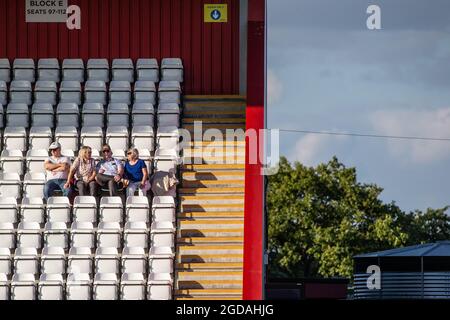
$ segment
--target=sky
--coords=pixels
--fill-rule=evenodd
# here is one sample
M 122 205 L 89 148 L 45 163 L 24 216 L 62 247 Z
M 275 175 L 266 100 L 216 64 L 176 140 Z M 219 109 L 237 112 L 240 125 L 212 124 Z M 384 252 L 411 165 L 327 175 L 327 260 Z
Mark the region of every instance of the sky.
M 450 0 L 268 0 L 268 102 L 267 119 L 269 128 L 360 133 L 366 134 L 444 138 L 450 138 Z M 394 201 L 404 210 L 440 208 L 450 204 L 450 141 L 399 140 L 280 132 L 280 154 L 309 166 L 329 161 L 334 154 L 347 166 L 356 166 L 359 182 L 374 183 L 385 189 L 380 197 L 387 202 Z M 365 22 L 370 15 L 366 11 L 370 5 L 379 5 L 381 12 L 381 30 L 369 30 Z

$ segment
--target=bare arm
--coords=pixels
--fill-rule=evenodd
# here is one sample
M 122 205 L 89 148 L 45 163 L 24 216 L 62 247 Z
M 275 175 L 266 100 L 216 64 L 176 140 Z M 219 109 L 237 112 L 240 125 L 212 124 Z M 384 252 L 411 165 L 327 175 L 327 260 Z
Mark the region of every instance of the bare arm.
M 141 183 L 144 184 L 145 184 L 145 183 L 148 179 L 148 172 L 147 168 L 142 168 L 143 176 Z
M 52 171 L 53 171 L 61 167 L 61 165 L 64 165 L 62 164 L 54 164 L 47 160 L 45 160 L 44 165 L 45 170 Z

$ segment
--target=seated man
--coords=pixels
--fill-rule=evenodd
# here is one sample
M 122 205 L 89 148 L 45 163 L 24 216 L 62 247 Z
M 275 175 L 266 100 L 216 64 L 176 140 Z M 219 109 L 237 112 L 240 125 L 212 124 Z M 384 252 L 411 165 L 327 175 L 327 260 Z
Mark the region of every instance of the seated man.
M 45 160 L 44 165 L 46 172 L 46 183 L 44 189 L 44 196 L 46 200 L 53 195 L 54 191 L 61 190 L 63 195 L 68 197 L 70 192 L 70 188 L 65 188 L 64 185 L 66 184 L 71 163 L 70 159 L 66 157 L 61 155 L 61 145 L 57 142 L 53 142 L 49 147 L 49 149 L 51 156 Z
M 118 159 L 112 157 L 112 153 L 111 149 L 109 145 L 105 144 L 102 148 L 102 152 L 103 158 L 97 165 L 97 174 L 95 178 L 97 182 L 101 187 L 108 186 L 110 196 L 118 196 L 117 188 L 118 190 L 118 184 L 121 180 L 123 175 L 124 169 L 122 162 Z

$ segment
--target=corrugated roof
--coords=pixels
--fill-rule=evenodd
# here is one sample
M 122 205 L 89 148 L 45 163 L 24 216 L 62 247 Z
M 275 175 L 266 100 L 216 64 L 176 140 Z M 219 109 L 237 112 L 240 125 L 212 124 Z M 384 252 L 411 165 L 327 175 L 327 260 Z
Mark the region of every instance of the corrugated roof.
M 442 242 L 423 244 L 399 248 L 376 252 L 356 255 L 354 258 L 364 258 L 387 257 L 420 257 L 424 256 L 433 257 L 443 257 L 447 256 L 450 257 L 450 241 L 440 241 Z

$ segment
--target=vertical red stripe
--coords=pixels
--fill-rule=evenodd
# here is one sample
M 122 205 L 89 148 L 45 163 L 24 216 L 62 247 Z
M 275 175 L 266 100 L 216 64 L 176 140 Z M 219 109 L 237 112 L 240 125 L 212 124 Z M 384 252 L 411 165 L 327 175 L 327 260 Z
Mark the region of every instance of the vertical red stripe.
M 202 81 L 202 61 L 203 57 L 201 47 L 202 49 L 202 40 L 203 10 L 203 5 L 202 0 L 192 0 L 192 35 L 191 33 L 192 41 L 192 80 L 192 93 L 199 93 L 203 92 Z
M 130 57 L 134 60 L 139 57 L 140 49 L 140 41 L 141 36 L 140 31 L 140 14 L 139 10 L 140 0 L 131 0 L 130 3 L 130 38 L 131 36 L 130 43 Z
M 89 38 L 95 36 L 90 33 L 90 5 L 93 0 L 80 0 L 80 6 L 83 18 L 82 19 L 82 24 L 81 29 L 79 33 L 79 54 L 83 59 L 94 58 L 90 55 L 89 46 Z
M 232 54 L 233 50 L 232 41 L 232 26 L 236 23 L 234 15 L 232 14 L 233 10 L 234 1 L 228 1 L 228 16 L 229 18 L 228 23 L 222 24 L 222 88 L 222 94 L 232 94 Z M 236 22 L 239 23 L 239 21 Z
M 220 94 L 222 91 L 222 63 L 221 65 L 222 59 L 222 35 L 221 33 L 222 23 L 211 23 L 211 70 L 212 74 L 211 93 L 214 94 Z M 215 1 L 216 3 L 219 1 Z
M 165 35 L 161 39 L 161 53 L 163 58 L 171 57 L 171 20 L 171 4 L 172 0 L 163 0 L 161 3 L 161 17 L 163 17 L 161 20 L 161 35 Z
M 100 23 L 99 30 L 99 57 L 104 58 L 110 58 L 110 18 L 111 20 L 110 11 L 110 1 L 100 0 L 99 11 L 99 19 Z
M 150 31 L 149 33 L 150 27 L 150 22 L 149 18 L 150 14 L 150 5 L 149 1 L 145 0 L 140 0 L 140 44 L 141 42 L 140 51 L 139 57 L 148 58 L 150 54 Z
M 150 34 L 151 44 L 150 54 L 152 58 L 161 59 L 161 23 L 160 25 L 161 17 L 161 0 L 153 0 L 151 2 L 150 21 L 151 19 Z
M 68 58 L 69 54 L 68 30 L 65 24 L 60 23 L 62 24 L 58 24 L 58 30 L 59 36 L 58 40 L 59 45 L 58 52 L 58 57 L 62 60 Z
M 181 3 L 181 51 L 180 55 L 183 59 L 184 71 L 184 81 L 185 85 L 184 90 L 191 93 L 193 75 L 192 77 L 193 71 L 191 57 L 191 41 L 192 37 L 191 26 L 191 6 L 192 0 L 183 0 Z
M 212 94 L 212 34 L 212 23 L 203 23 L 202 42 L 203 67 L 202 69 L 203 89 L 204 94 Z M 203 5 L 212 2 L 209 0 L 204 0 Z M 203 19 L 203 13 L 202 16 Z
M 99 34 L 99 28 L 100 26 L 98 21 L 96 21 L 100 18 L 99 13 L 100 0 L 89 0 L 89 33 L 88 37 L 89 41 L 89 56 L 93 58 L 100 58 L 100 39 L 104 36 Z
M 8 31 L 7 32 L 7 54 L 10 59 L 13 60 L 17 57 L 17 15 L 16 11 L 17 1 L 7 1 L 7 16 L 6 18 Z
M 6 37 L 7 31 L 7 22 L 5 18 L 5 14 L 1 14 L 0 17 L 0 57 L 5 58 L 7 55 L 7 49 L 6 51 L 7 45 L 7 35 Z M 6 0 L 0 0 L 0 12 L 3 13 L 7 11 Z
M 120 0 L 120 15 L 119 19 L 116 23 L 120 24 L 120 30 L 119 34 L 120 38 L 120 57 L 124 58 L 128 58 L 130 55 L 130 23 L 129 25 L 130 17 L 130 0 Z
M 232 72 L 232 93 L 239 93 L 240 89 L 239 81 L 240 77 L 239 71 L 241 66 L 239 65 L 240 57 L 239 51 L 240 45 L 240 18 L 239 1 L 233 1 L 234 5 L 233 4 L 233 9 L 230 13 L 234 22 L 232 25 L 232 48 L 233 46 L 232 55 L 232 64 L 231 68 Z
M 181 29 L 181 4 L 182 0 L 172 0 L 171 25 L 171 57 L 181 57 L 181 34 L 182 36 Z
M 120 30 L 120 26 L 119 22 L 121 17 L 120 12 L 120 0 L 111 0 L 111 5 L 110 28 L 110 59 L 116 57 L 120 57 L 120 37 L 119 32 Z
M 53 58 L 58 57 L 58 45 L 59 47 L 58 40 L 58 25 L 54 23 L 50 23 L 52 24 L 48 24 L 48 57 L 49 57 Z
M 27 28 L 25 20 L 25 1 L 18 1 L 17 4 L 17 13 L 18 19 L 17 24 L 17 28 L 19 36 L 17 39 L 18 45 L 18 56 L 25 57 L 28 55 L 27 36 Z

